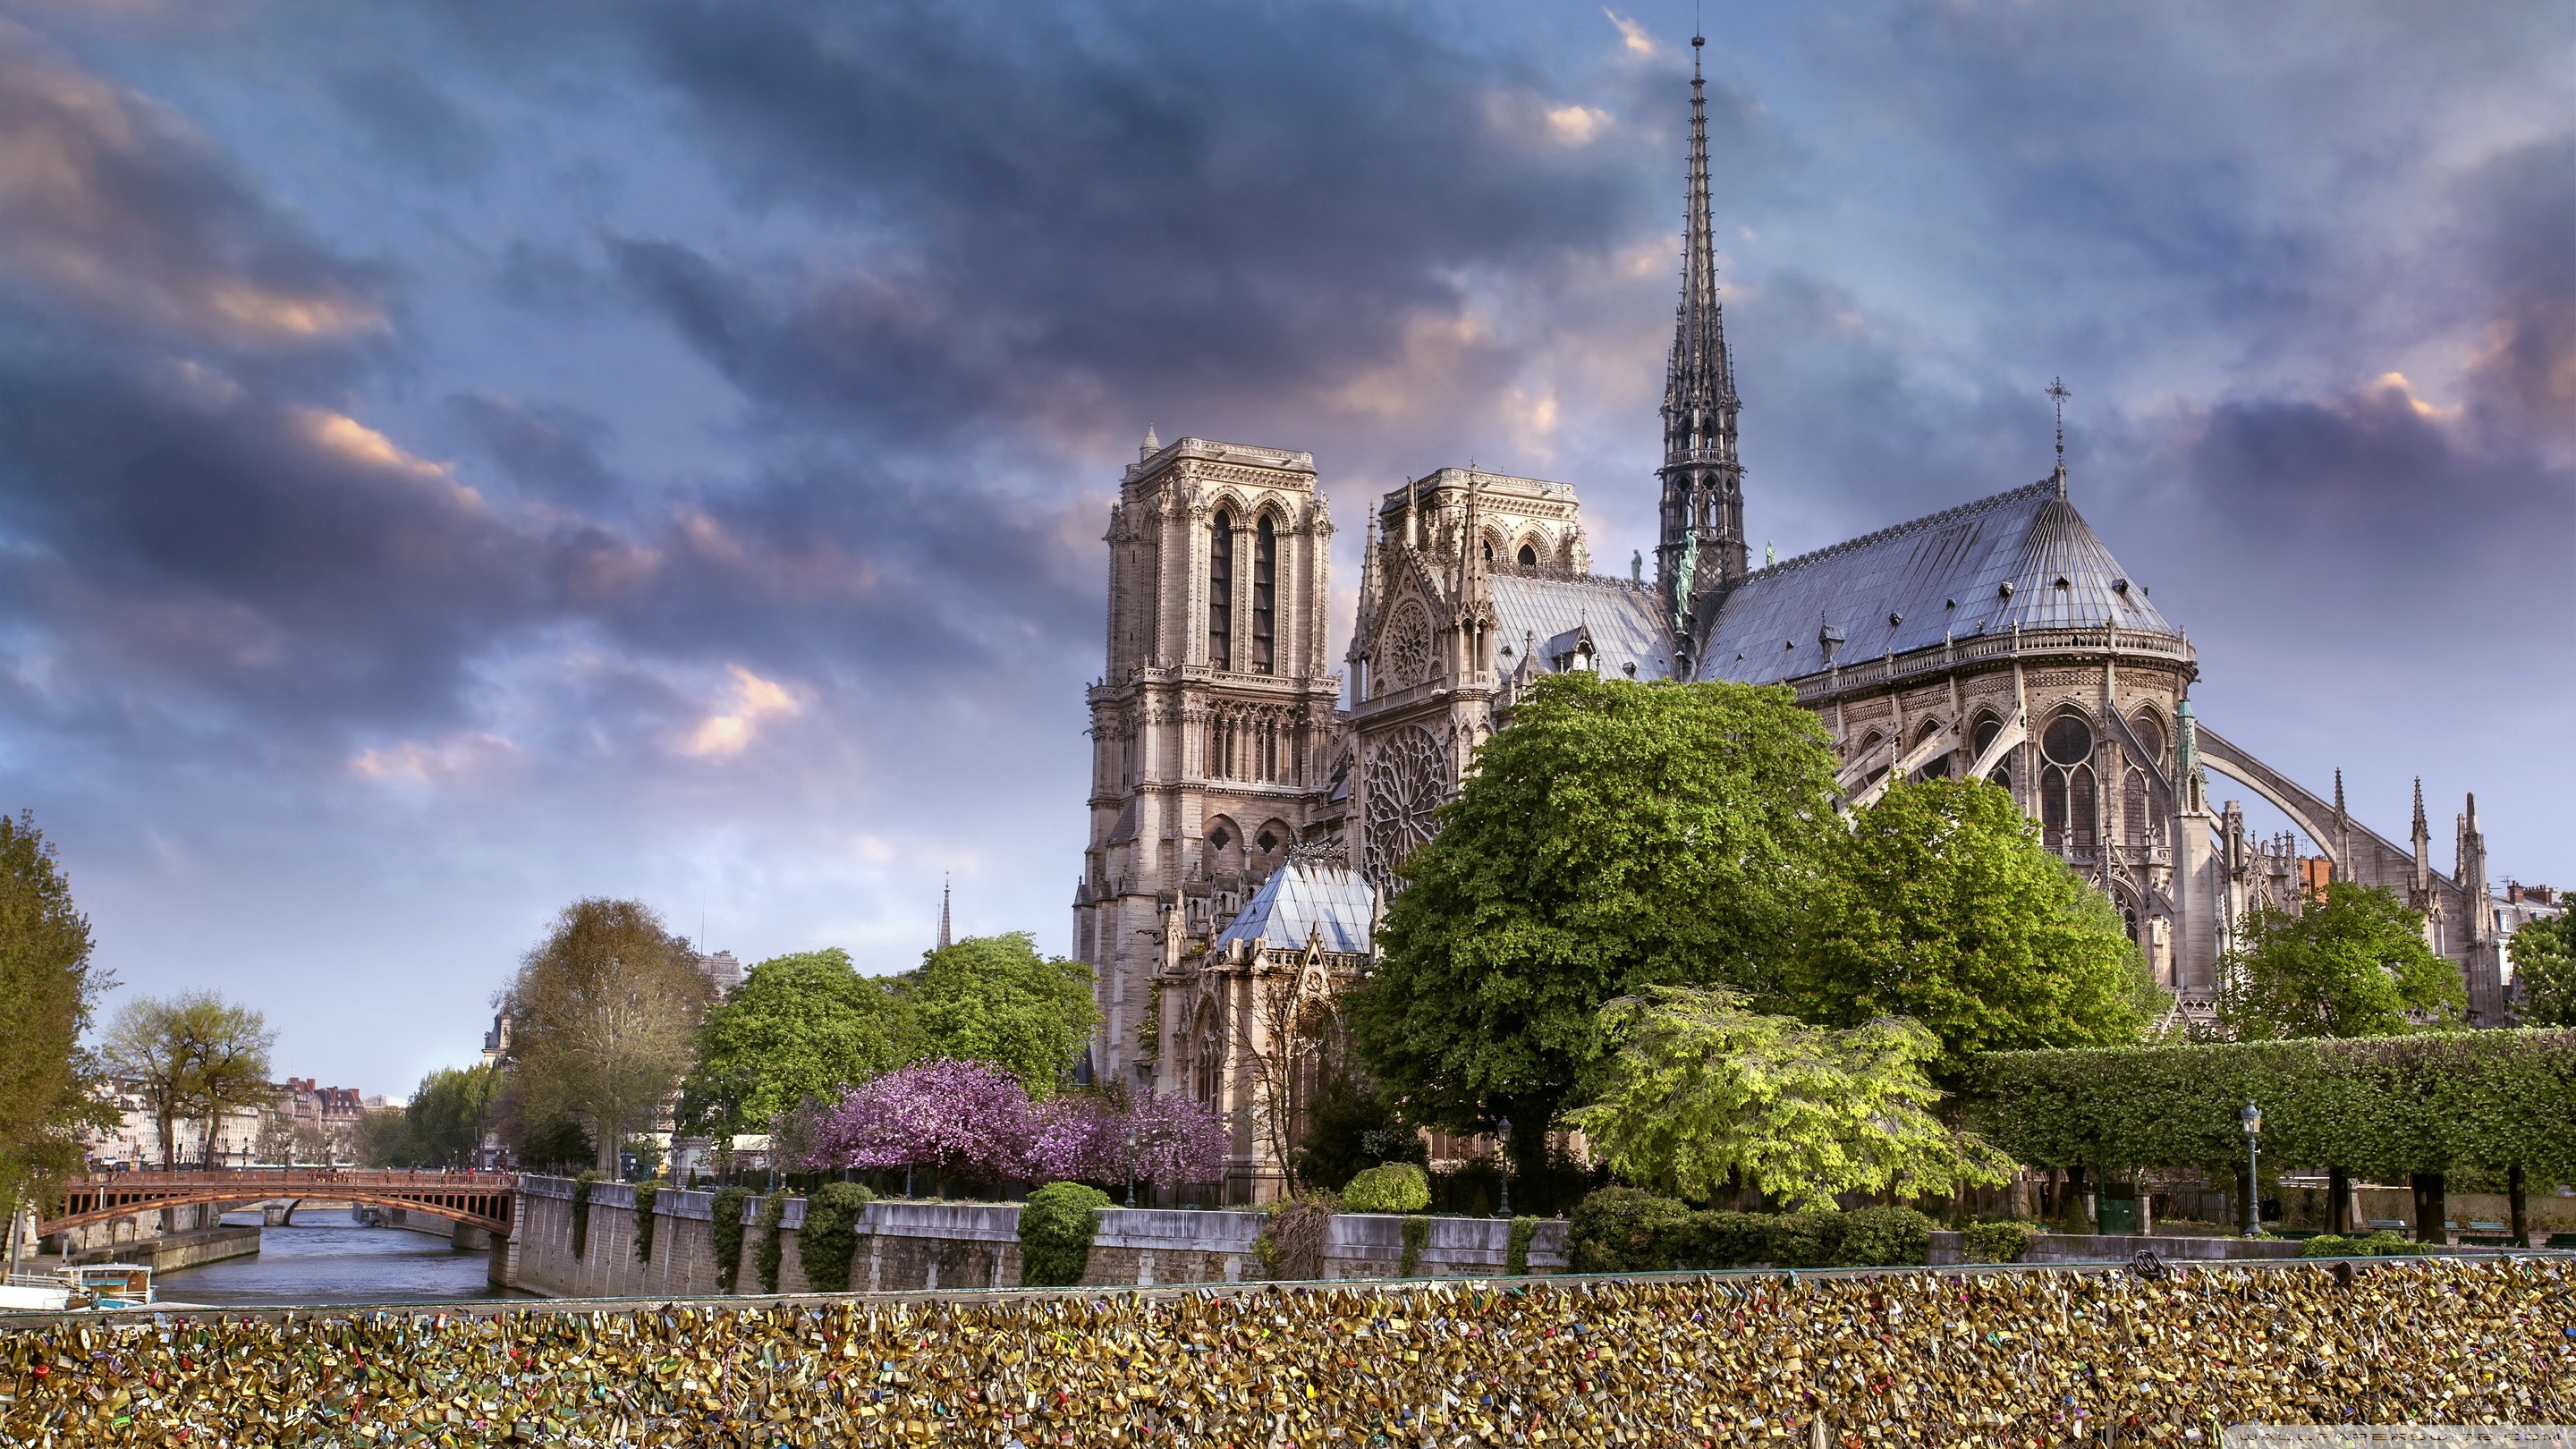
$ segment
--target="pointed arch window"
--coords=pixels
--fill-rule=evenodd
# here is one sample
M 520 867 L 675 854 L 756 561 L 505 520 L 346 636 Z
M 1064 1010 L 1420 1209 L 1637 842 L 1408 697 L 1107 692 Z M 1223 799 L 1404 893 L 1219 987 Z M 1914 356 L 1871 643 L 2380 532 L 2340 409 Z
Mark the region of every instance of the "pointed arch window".
M 1231 610 L 1233 574 L 1233 521 L 1229 512 L 1220 510 L 1215 516 L 1212 526 L 1208 601 L 1209 664 L 1213 669 L 1226 670 L 1232 667 Z
M 1258 520 L 1254 540 L 1251 663 L 1252 672 L 1267 674 L 1274 672 L 1273 631 L 1276 554 L 1276 539 L 1273 520 L 1266 513 Z
M 1523 543 L 1520 547 L 1518 555 L 1518 563 L 1523 567 L 1536 567 L 1539 562 L 1538 553 L 1530 543 Z

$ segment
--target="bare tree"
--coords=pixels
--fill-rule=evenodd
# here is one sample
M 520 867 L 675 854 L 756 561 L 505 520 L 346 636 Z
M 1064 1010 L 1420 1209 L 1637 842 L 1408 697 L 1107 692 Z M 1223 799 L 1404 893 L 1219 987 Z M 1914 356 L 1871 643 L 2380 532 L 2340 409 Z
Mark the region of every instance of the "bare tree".
M 1299 1180 L 1295 1157 L 1316 1092 L 1343 1038 L 1332 996 L 1319 968 L 1282 966 L 1256 961 L 1249 970 L 1249 1008 L 1233 1013 L 1238 1056 L 1248 1077 L 1256 1133 L 1279 1167 L 1292 1194 L 1310 1185 Z
M 674 1093 L 691 1062 L 693 1035 L 706 1005 L 706 988 L 689 943 L 669 933 L 656 913 L 640 903 L 589 897 L 564 908 L 546 938 L 530 951 L 498 1003 L 513 1021 L 509 1070 L 513 1088 L 532 1115 L 569 1117 L 591 1126 L 599 1171 L 614 1176 L 624 1133 L 648 1125 L 659 1106 Z

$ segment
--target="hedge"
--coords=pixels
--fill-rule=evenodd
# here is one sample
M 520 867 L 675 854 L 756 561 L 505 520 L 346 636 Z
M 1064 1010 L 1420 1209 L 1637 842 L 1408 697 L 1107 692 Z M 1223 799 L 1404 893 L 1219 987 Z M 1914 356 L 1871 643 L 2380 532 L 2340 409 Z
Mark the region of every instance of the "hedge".
M 789 1194 L 782 1190 L 768 1195 L 763 1201 L 758 1220 L 761 1236 L 754 1245 L 754 1264 L 764 1293 L 777 1293 L 784 1252 L 783 1223 Z
M 1962 1258 L 1969 1263 L 2014 1263 L 2023 1261 L 2031 1241 L 2044 1231 L 2037 1224 L 2018 1220 L 1998 1220 L 1973 1223 L 1962 1232 Z
M 1088 1252 L 1097 1230 L 1099 1211 L 1112 1202 L 1106 1192 L 1077 1183 L 1059 1182 L 1044 1185 L 1032 1192 L 1018 1214 L 1018 1233 L 1022 1250 L 1022 1286 L 1058 1287 L 1079 1285 L 1086 1273 Z
M 2261 1154 L 2272 1162 L 2384 1175 L 2518 1167 L 2542 1182 L 2576 1181 L 2576 1030 L 2487 1030 L 2375 1038 L 1989 1053 L 1970 1059 L 1967 1104 L 1974 1125 L 2011 1156 L 2034 1167 L 2199 1167 L 2223 1170 L 2243 1162 L 2246 1144 L 2237 1115 L 2250 1099 L 2262 1112 Z
M 859 1235 L 857 1228 L 866 1206 L 876 1195 L 858 1183 L 836 1182 L 826 1184 L 808 1198 L 805 1219 L 798 1240 L 799 1260 L 812 1292 L 846 1292 Z
M 1397 1162 L 1384 1164 L 1364 1170 L 1353 1177 L 1341 1195 L 1345 1210 L 1355 1213 L 1410 1213 L 1423 1211 L 1430 1206 L 1429 1180 L 1422 1168 L 1410 1163 Z
M 725 1187 L 714 1194 L 711 1200 L 711 1243 L 714 1250 L 716 1275 L 720 1292 L 733 1295 L 737 1288 L 743 1233 L 742 1210 L 751 1195 L 741 1187 Z
M 1926 1263 L 1933 1221 L 1908 1207 L 1885 1207 L 1776 1214 L 1689 1210 L 1683 1203 L 1631 1188 L 1613 1187 L 1591 1193 L 1575 1208 L 1567 1227 L 1574 1272 L 1603 1273 L 1734 1268 L 1760 1263 L 1789 1268 L 1892 1266 Z

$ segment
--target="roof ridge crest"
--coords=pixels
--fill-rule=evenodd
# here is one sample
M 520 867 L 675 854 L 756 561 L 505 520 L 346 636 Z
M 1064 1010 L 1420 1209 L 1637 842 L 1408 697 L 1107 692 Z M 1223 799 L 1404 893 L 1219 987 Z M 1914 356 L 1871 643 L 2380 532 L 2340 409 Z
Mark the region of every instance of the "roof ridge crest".
M 2055 486 L 2053 479 L 2037 482 L 1968 502 L 1939 512 L 1898 523 L 1869 534 L 1839 542 L 1748 573 L 1747 580 L 1782 573 L 1911 532 L 1949 522 L 2015 501 L 2045 493 L 2054 496 Z

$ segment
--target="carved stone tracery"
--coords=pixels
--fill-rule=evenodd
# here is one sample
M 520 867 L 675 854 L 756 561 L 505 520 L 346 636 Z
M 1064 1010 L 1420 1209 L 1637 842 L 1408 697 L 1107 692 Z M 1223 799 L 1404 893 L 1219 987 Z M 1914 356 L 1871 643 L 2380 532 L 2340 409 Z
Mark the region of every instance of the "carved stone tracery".
M 1419 726 L 1407 725 L 1391 733 L 1370 752 L 1366 778 L 1366 873 L 1382 893 L 1396 890 L 1396 870 L 1434 835 L 1433 811 L 1447 798 L 1450 783 L 1447 757 L 1431 734 Z

